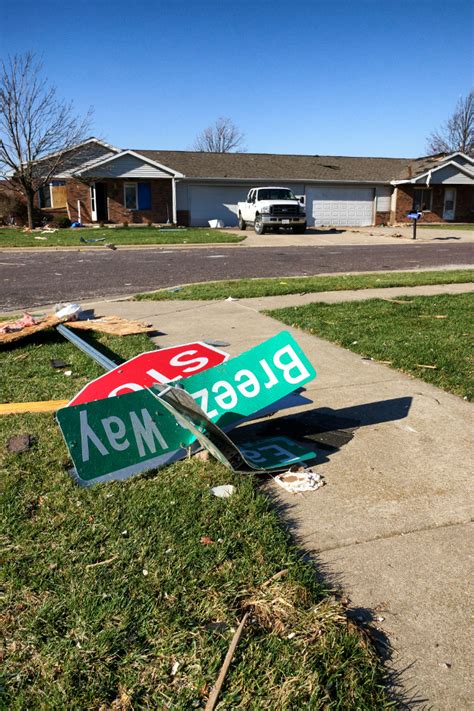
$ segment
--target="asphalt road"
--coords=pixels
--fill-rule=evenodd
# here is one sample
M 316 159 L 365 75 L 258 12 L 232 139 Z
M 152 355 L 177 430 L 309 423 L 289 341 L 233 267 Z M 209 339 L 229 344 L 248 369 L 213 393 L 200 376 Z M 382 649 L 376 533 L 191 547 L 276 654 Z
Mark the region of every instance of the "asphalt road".
M 444 244 L 408 243 L 399 245 L 291 247 L 277 248 L 214 247 L 171 250 L 164 247 L 144 250 L 118 249 L 114 251 L 98 249 L 87 251 L 74 251 L 0 252 L 0 310 L 28 308 L 57 302 L 87 300 L 124 295 L 187 283 L 231 278 L 309 275 L 336 272 L 412 269 L 472 264 L 474 251 L 473 244 Z

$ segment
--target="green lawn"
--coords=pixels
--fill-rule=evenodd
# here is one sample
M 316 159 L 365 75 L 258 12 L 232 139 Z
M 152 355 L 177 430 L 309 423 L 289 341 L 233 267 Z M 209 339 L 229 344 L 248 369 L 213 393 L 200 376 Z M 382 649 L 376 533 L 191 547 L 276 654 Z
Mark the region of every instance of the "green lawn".
M 182 709 L 203 708 L 227 651 L 234 629 L 252 599 L 255 617 L 242 636 L 220 697 L 219 709 L 384 709 L 389 707 L 379 664 L 366 637 L 349 622 L 340 603 L 316 579 L 314 565 L 304 561 L 254 477 L 232 475 L 220 465 L 193 459 L 122 482 L 114 482 L 85 489 L 77 488 L 66 470 L 70 461 L 53 414 L 4 416 L 1 421 L 0 448 L 3 511 L 0 538 L 2 550 L 4 663 L 0 707 L 12 709 Z M 0 352 L 6 401 L 70 397 L 88 379 L 100 374 L 100 369 L 52 331 Z M 151 348 L 146 336 L 119 338 L 98 336 L 96 341 L 118 360 Z M 20 454 L 6 453 L 5 444 L 16 433 L 31 433 L 35 441 L 31 450 Z M 237 491 L 231 499 L 218 499 L 210 495 L 209 486 L 233 482 Z M 50 367 L 50 357 L 65 359 L 74 374 L 70 377 Z M 284 569 L 289 571 L 266 586 L 262 585 Z
M 470 400 L 474 399 L 474 386 L 472 352 L 472 315 L 474 307 L 474 294 L 460 294 L 425 297 L 402 297 L 394 302 L 378 299 L 356 302 L 347 302 L 335 305 L 316 303 L 300 307 L 274 310 L 267 313 L 288 325 L 296 326 L 322 338 L 332 341 L 363 356 L 386 362 L 393 367 L 416 376 L 432 384 Z
M 152 227 L 130 228 L 61 229 L 51 234 L 43 234 L 39 232 L 27 233 L 19 229 L 5 228 L 0 228 L 0 248 L 13 247 L 35 247 L 44 248 L 62 246 L 78 247 L 83 246 L 91 247 L 102 246 L 107 243 L 113 243 L 118 246 L 123 245 L 183 244 L 230 243 L 240 242 L 245 239 L 245 235 L 231 233 L 212 229 L 198 228 L 181 229 L 173 231 L 167 231 Z M 105 242 L 83 244 L 80 240 L 81 235 L 84 239 L 97 239 L 105 237 Z M 45 241 L 34 237 L 48 237 Z
M 429 271 L 423 272 L 395 272 L 330 276 L 295 277 L 231 280 L 193 284 L 177 287 L 177 291 L 167 289 L 135 295 L 136 300 L 209 300 L 226 298 L 230 296 L 237 298 L 244 298 L 346 290 L 354 290 L 374 288 L 459 283 L 466 283 L 474 281 L 474 270 Z
M 426 223 L 422 224 L 418 224 L 418 228 L 440 229 L 443 230 L 465 230 L 474 231 L 474 223 L 451 223 L 433 224 Z

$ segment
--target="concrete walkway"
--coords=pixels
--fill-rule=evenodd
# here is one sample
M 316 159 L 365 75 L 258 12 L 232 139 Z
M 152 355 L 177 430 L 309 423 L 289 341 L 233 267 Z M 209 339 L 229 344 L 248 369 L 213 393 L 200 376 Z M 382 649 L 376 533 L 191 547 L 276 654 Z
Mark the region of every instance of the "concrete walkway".
M 399 675 L 404 694 L 421 708 L 458 711 L 471 708 L 474 695 L 469 604 L 472 582 L 470 571 L 472 551 L 472 406 L 459 398 L 296 329 L 290 329 L 319 372 L 305 393 L 313 402 L 303 408 L 308 422 L 311 414 L 332 424 L 327 430 L 342 429 L 335 449 L 318 447 L 319 470 L 328 485 L 313 493 L 292 497 L 269 483 L 269 490 L 285 506 L 283 514 L 303 547 L 311 553 L 324 573 L 351 598 L 351 614 L 362 620 L 371 620 L 392 648 L 388 664 Z M 211 338 L 231 343 L 227 349 L 233 356 L 284 329 L 280 323 L 260 313 L 261 308 L 298 302 L 302 297 L 277 297 L 268 300 L 225 302 L 106 302 L 91 304 L 100 313 L 149 320 L 163 333 L 154 340 L 161 346 Z M 422 293 L 443 293 L 471 289 L 472 285 L 446 286 L 360 292 L 310 295 L 308 300 L 315 301 Z

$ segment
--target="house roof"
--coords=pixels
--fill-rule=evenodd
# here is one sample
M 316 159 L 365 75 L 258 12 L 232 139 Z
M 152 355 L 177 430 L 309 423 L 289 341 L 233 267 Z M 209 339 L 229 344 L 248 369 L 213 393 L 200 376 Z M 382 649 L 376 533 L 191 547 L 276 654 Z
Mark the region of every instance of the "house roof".
M 418 163 L 427 159 L 393 158 L 380 158 L 333 156 L 245 153 L 217 153 L 182 151 L 161 151 L 134 149 L 134 152 L 165 165 L 170 166 L 189 178 L 272 180 L 294 180 L 378 182 L 389 183 L 391 180 L 409 178 L 409 166 L 412 166 L 412 175 L 421 172 Z

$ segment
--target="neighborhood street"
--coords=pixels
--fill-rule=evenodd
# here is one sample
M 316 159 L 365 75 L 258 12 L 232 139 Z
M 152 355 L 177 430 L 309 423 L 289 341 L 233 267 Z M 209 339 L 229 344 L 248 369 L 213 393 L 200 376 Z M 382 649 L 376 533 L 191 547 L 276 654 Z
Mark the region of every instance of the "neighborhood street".
M 472 265 L 474 249 L 471 243 L 447 244 L 425 244 L 418 242 L 395 245 L 373 245 L 269 247 L 217 246 L 202 248 L 170 248 L 165 246 L 149 249 L 119 248 L 115 251 L 100 249 L 80 251 L 51 251 L 47 249 L 39 251 L 0 251 L 0 310 L 27 308 L 64 301 L 120 296 L 181 284 L 222 279 L 311 275 L 336 272 L 359 272 L 381 270 L 399 270 Z

